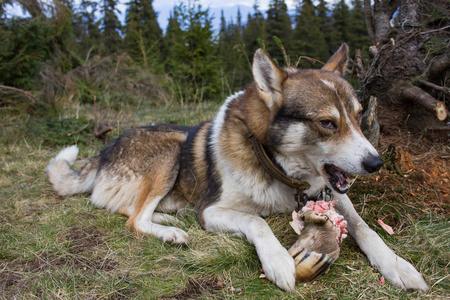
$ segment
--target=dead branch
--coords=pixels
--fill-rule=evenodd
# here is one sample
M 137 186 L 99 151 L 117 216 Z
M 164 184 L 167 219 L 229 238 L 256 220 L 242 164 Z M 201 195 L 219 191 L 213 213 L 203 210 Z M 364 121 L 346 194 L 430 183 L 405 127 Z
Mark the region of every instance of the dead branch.
M 428 111 L 435 114 L 436 117 L 441 121 L 447 119 L 448 113 L 444 103 L 436 99 L 427 93 L 417 86 L 407 85 L 401 86 L 397 85 L 391 89 L 394 94 L 394 96 L 408 101 L 412 101 L 420 105 Z
M 442 31 L 446 29 L 450 28 L 450 25 L 440 28 L 438 28 L 436 29 L 423 32 L 420 32 L 421 35 L 425 34 L 429 34 L 430 33 Z
M 360 49 L 356 49 L 355 53 L 356 65 L 357 77 L 361 80 L 363 80 L 364 79 L 366 75 L 366 71 L 364 65 L 364 63 L 362 59 L 361 51 Z
M 427 127 L 426 130 L 429 131 L 442 131 L 449 132 L 450 134 L 450 126 L 440 126 L 442 127 L 437 127 L 431 128 L 433 127 Z
M 6 89 L 16 91 L 21 93 L 25 95 L 31 102 L 36 103 L 38 99 L 29 92 L 16 88 L 8 86 L 0 85 L 0 89 Z
M 439 91 L 448 95 L 450 95 L 450 88 L 440 86 L 428 81 L 420 79 L 421 80 L 415 81 L 419 84 L 424 85 L 435 90 Z
M 101 126 L 97 127 L 94 128 L 94 133 L 97 138 L 103 138 L 104 135 L 109 132 L 113 130 L 113 127 L 109 126 L 110 127 L 105 127 L 105 126 L 103 123 Z
M 107 123 L 103 122 L 99 124 L 97 120 L 96 101 L 96 96 L 94 96 L 94 135 L 98 138 L 103 138 L 106 134 L 107 133 L 113 130 L 113 127 L 109 126 Z
M 82 131 L 88 127 L 91 123 L 90 122 L 78 130 L 67 134 L 67 136 L 72 136 L 70 135 L 76 134 Z
M 450 138 L 450 123 L 449 121 L 448 126 L 433 127 L 429 127 L 425 128 L 425 133 L 428 135 L 432 136 L 433 139 L 441 139 Z
M 297 61 L 294 67 L 297 68 L 299 64 L 302 59 L 305 59 L 312 63 L 312 64 L 319 63 L 323 65 L 325 64 L 325 63 L 317 59 L 307 56 L 299 56 Z

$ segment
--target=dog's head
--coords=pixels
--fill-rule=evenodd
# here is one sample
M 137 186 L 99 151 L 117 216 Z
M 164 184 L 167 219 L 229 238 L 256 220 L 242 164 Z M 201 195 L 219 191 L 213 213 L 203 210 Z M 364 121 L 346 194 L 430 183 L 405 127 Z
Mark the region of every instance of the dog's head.
M 258 50 L 255 54 L 253 66 L 253 73 L 259 97 L 265 104 L 270 112 L 270 123 L 267 129 L 267 145 L 273 152 L 278 162 L 285 170 L 288 175 L 299 178 L 305 178 L 305 174 L 313 174 L 324 178 L 328 186 L 339 193 L 346 193 L 351 184 L 348 173 L 364 175 L 378 171 L 383 163 L 378 153 L 362 133 L 360 125 L 362 107 L 357 99 L 354 89 L 342 76 L 348 59 L 348 47 L 344 43 L 339 49 L 320 70 L 300 70 L 292 68 L 280 69 L 263 50 Z

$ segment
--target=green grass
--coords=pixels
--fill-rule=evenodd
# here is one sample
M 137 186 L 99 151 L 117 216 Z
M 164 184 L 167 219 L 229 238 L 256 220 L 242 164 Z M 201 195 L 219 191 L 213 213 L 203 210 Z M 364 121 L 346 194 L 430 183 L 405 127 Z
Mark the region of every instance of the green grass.
M 395 187 L 385 193 L 379 188 L 372 193 L 365 185 L 355 186 L 352 196 L 363 217 L 397 253 L 415 265 L 424 275 L 432 290 L 425 294 L 397 290 L 388 282 L 384 285 L 379 284 L 381 276 L 368 262 L 351 237 L 343 241 L 340 257 L 327 275 L 312 283 L 298 283 L 295 294 L 286 294 L 265 279 L 259 279 L 260 265 L 255 250 L 247 241 L 231 235 L 206 233 L 201 229 L 193 212 L 179 218 L 182 224 L 177 224 L 190 235 L 190 245 L 185 247 L 167 245 L 157 239 L 137 234 L 125 227 L 126 217 L 93 207 L 87 194 L 62 198 L 52 191 L 44 172 L 47 163 L 63 146 L 78 142 L 80 146 L 80 159 L 92 156 L 105 145 L 93 137 L 92 128 L 81 131 L 75 140 L 68 138 L 67 133 L 73 132 L 93 120 L 92 107 L 82 105 L 68 109 L 58 117 L 38 119 L 2 112 L 0 149 L 0 299 L 205 299 L 210 298 L 227 299 L 231 298 L 254 299 L 447 299 L 450 292 L 448 276 L 450 226 L 445 212 L 429 212 L 421 206 L 402 203 L 402 187 Z M 109 140 L 131 127 L 154 123 L 197 124 L 214 116 L 220 104 L 211 103 L 194 106 L 176 106 L 134 107 L 121 112 L 102 110 L 103 115 L 114 125 L 115 130 L 107 135 Z M 267 220 L 282 244 L 288 248 L 296 239 L 296 235 L 288 226 L 289 216 L 278 215 Z M 375 224 L 380 216 L 388 217 L 392 224 L 398 224 L 395 235 L 389 236 Z M 47 128 L 45 124 L 58 124 L 59 120 L 64 126 Z M 418 203 L 425 196 L 417 195 Z

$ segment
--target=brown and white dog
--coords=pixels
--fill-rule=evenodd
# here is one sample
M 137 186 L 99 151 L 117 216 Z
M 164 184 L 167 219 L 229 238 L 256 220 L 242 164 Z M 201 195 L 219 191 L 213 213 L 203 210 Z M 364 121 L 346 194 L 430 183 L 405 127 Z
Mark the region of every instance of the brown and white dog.
M 348 59 L 348 47 L 344 44 L 320 70 L 280 69 L 262 49 L 255 53 L 253 65 L 254 82 L 226 100 L 214 120 L 195 127 L 160 125 L 132 129 L 117 138 L 79 171 L 71 169 L 79 150 L 74 146 L 62 150 L 48 165 L 47 174 L 55 190 L 61 195 L 92 192 L 91 200 L 95 205 L 130 216 L 126 225 L 139 232 L 155 236 L 166 242 L 183 244 L 188 243 L 188 234 L 179 228 L 161 225 L 171 217 L 166 214 L 182 211 L 189 204 L 195 209 L 202 227 L 208 231 L 234 233 L 244 237 L 255 246 L 266 276 L 283 290 L 294 291 L 294 260 L 279 242 L 263 218 L 271 214 L 290 213 L 297 207 L 296 190 L 274 177 L 261 162 L 252 143 L 256 141 L 268 154 L 273 163 L 289 177 L 309 183 L 309 188 L 303 192 L 312 198 L 328 186 L 338 201 L 336 208 L 348 221 L 348 229 L 370 261 L 384 276 L 400 288 L 426 291 L 428 287 L 421 274 L 409 263 L 395 254 L 356 212 L 346 193 L 350 185 L 348 173 L 363 175 L 375 172 L 384 164 L 377 152 L 362 134 L 359 122 L 362 108 L 351 85 L 341 77 Z

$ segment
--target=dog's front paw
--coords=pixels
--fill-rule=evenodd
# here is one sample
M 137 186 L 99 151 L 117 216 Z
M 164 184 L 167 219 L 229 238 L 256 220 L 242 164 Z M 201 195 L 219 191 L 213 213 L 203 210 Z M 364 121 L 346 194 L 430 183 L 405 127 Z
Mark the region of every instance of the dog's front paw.
M 416 290 L 426 292 L 429 288 L 422 275 L 408 262 L 399 256 L 395 255 L 394 261 L 391 262 L 389 267 L 383 266 L 378 268 L 384 277 L 392 282 L 396 286 L 402 289 L 407 290 Z
M 280 288 L 288 292 L 293 292 L 295 289 L 295 267 L 293 258 L 289 254 L 286 249 L 279 245 L 280 246 L 275 248 L 273 244 L 270 248 L 266 246 L 263 251 L 258 251 L 263 270 L 268 279 L 274 283 Z

